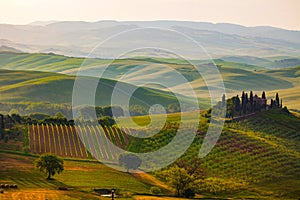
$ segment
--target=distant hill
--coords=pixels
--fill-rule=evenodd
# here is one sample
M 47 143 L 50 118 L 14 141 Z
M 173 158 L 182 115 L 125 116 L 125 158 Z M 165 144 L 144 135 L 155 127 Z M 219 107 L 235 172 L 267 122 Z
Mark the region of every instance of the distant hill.
M 1 46 L 0 47 L 0 52 L 11 52 L 16 53 L 20 53 L 23 51 L 18 50 L 18 49 L 3 45 Z
M 214 57 L 238 55 L 259 56 L 276 56 L 280 55 L 291 56 L 298 56 L 300 52 L 300 31 L 294 31 L 265 26 L 253 27 L 247 27 L 234 24 L 220 23 L 216 24 L 203 22 L 175 21 L 124 21 L 122 22 L 110 20 L 93 22 L 75 21 L 43 22 L 37 22 L 27 25 L 22 25 L 0 24 L 0 45 L 6 45 L 3 41 L 10 41 L 12 47 L 16 48 L 22 46 L 28 48 L 17 48 L 26 52 L 52 52 L 65 55 L 81 57 L 86 56 L 94 47 L 102 42 L 109 37 L 119 33 L 137 28 L 156 27 L 180 32 L 192 38 L 207 50 L 208 54 Z M 182 56 L 198 59 L 202 55 L 198 55 L 196 51 L 192 48 L 186 48 L 186 41 L 177 37 L 173 34 L 166 37 L 165 33 L 153 30 L 147 30 L 146 33 L 141 33 L 131 38 L 124 38 L 107 47 L 105 52 L 98 53 L 94 56 L 105 58 L 118 57 L 124 48 L 139 44 L 145 46 L 154 46 L 152 41 L 159 38 L 160 43 L 156 43 L 156 47 L 169 45 L 168 46 L 182 47 L 178 49 Z
M 228 56 L 226 57 L 222 57 L 221 59 L 225 61 L 241 63 L 243 63 L 251 65 L 255 65 L 270 69 L 274 69 L 287 68 L 291 67 L 300 66 L 300 60 L 299 58 L 287 57 L 282 56 L 282 57 L 261 58 L 257 57 L 247 56 Z

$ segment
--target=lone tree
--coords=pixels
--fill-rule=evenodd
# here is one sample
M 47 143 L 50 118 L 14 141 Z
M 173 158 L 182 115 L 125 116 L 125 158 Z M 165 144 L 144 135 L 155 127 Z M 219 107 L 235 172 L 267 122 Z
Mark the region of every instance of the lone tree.
M 173 187 L 174 187 L 176 191 L 176 195 L 179 196 L 183 195 L 185 190 L 189 189 L 194 180 L 194 177 L 187 172 L 186 169 L 178 167 L 179 166 L 175 166 L 163 172 L 167 177 L 166 179 L 169 184 Z
M 128 173 L 130 169 L 134 169 L 132 170 L 138 169 L 138 168 L 141 164 L 142 162 L 140 158 L 134 154 L 127 154 L 123 155 L 120 155 L 119 158 L 119 163 L 120 165 L 125 167 L 127 171 Z
M 61 173 L 64 169 L 63 164 L 63 159 L 61 159 L 57 157 L 54 155 L 49 154 L 45 154 L 43 155 L 42 155 L 35 161 L 36 167 L 40 169 L 40 171 L 48 175 L 47 179 L 51 179 L 51 176 L 54 176 L 57 172 L 57 174 Z

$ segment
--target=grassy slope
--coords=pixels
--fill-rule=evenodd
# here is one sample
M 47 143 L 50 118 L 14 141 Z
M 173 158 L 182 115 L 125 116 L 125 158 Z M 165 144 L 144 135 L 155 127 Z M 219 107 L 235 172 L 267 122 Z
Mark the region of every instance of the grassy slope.
M 22 101 L 33 102 L 66 103 L 72 103 L 72 94 L 75 77 L 66 75 L 46 72 L 26 71 L 6 70 L 0 69 L 0 82 L 1 102 L 18 102 Z M 132 103 L 137 104 L 152 105 L 159 102 L 163 105 L 167 105 L 176 102 L 176 98 L 172 93 L 143 87 L 136 90 L 133 95 Z M 110 98 L 116 82 L 115 80 L 102 79 L 97 89 L 96 96 L 96 105 L 110 105 Z M 120 87 L 129 88 L 133 86 L 122 82 Z M 83 78 L 89 80 L 93 80 L 95 78 Z
M 203 193 L 203 196 L 233 198 L 284 199 L 295 199 L 299 197 L 300 193 L 299 186 L 300 168 L 300 137 L 299 133 L 300 127 L 300 118 L 290 114 L 277 110 L 271 110 L 256 115 L 244 120 L 225 124 L 223 131 L 214 149 L 205 158 L 201 159 L 202 163 L 200 166 L 208 177 L 217 177 L 226 180 L 232 180 L 237 183 L 241 182 L 245 182 L 247 187 L 241 191 L 230 193 L 217 194 Z M 20 184 L 21 190 L 27 193 L 44 190 L 50 191 L 51 195 L 62 198 L 67 196 L 74 197 L 91 198 L 90 189 L 96 187 L 117 187 L 133 193 L 147 193 L 149 189 L 150 185 L 159 185 L 155 179 L 138 176 L 134 177 L 125 173 L 114 171 L 102 165 L 90 162 L 66 161 L 66 171 L 62 174 L 56 176 L 57 181 L 49 182 L 45 180 L 37 170 L 32 167 L 33 158 L 20 155 L 16 155 L 4 153 L 0 153 L 1 168 L 0 173 L 0 182 L 14 182 Z M 169 133 L 166 136 L 163 134 L 158 134 L 150 139 L 140 140 L 136 140 L 137 144 L 130 144 L 135 147 L 135 151 L 156 149 L 170 140 Z M 202 143 L 204 135 L 198 135 L 193 144 L 184 155 L 188 159 L 196 158 L 198 156 L 199 148 Z M 71 192 L 62 192 L 54 189 L 59 185 L 67 185 L 72 188 Z M 140 124 L 147 122 L 147 117 L 135 117 L 134 120 Z M 168 119 L 172 121 L 176 121 L 180 119 L 178 115 L 172 113 Z M 205 127 L 205 119 L 201 117 L 200 127 Z M 188 121 L 183 121 L 182 126 L 188 124 Z
M 218 194 L 217 196 L 229 198 L 239 198 L 294 199 L 299 197 L 300 193 L 299 187 L 300 183 L 299 179 L 300 175 L 299 166 L 300 168 L 300 137 L 299 133 L 300 127 L 300 118 L 293 115 L 285 113 L 280 110 L 272 110 L 255 115 L 245 120 L 225 124 L 222 134 L 214 148 L 205 158 L 201 159 L 202 163 L 201 167 L 208 177 L 216 177 L 227 180 L 233 180 L 237 183 L 242 182 L 246 182 L 247 186 L 245 190 L 229 194 L 230 193 Z M 132 143 L 132 150 L 137 151 L 142 151 L 146 149 L 150 151 L 159 148 L 170 140 L 169 133 L 164 134 L 158 134 L 150 139 L 140 140 L 136 140 L 136 144 Z M 202 143 L 204 135 L 198 135 L 193 144 L 186 153 L 184 157 L 190 159 L 198 157 L 199 149 Z M 135 118 L 142 124 L 144 120 L 140 118 Z M 212 195 L 208 193 L 205 195 Z
M 216 64 L 221 65 L 220 69 L 224 82 L 228 96 L 239 94 L 241 90 L 247 91 L 252 90 L 260 94 L 262 90 L 266 91 L 269 98 L 277 92 L 279 92 L 283 98 L 285 104 L 291 108 L 300 109 L 299 98 L 300 100 L 299 91 L 300 87 L 299 76 L 300 76 L 299 67 L 276 70 L 266 70 L 262 67 L 232 62 L 228 62 L 220 60 L 215 60 Z M 163 78 L 174 85 L 174 87 L 184 95 L 186 90 L 186 85 L 180 85 L 173 79 L 169 71 L 160 70 L 155 72 L 152 70 L 161 65 L 166 65 L 177 70 L 189 80 L 197 95 L 204 98 L 209 97 L 205 83 L 197 74 L 186 62 L 177 59 L 141 58 L 135 59 L 125 59 L 113 61 L 106 72 L 107 77 L 113 79 L 118 79 L 126 72 L 136 66 L 146 66 L 143 70 L 136 71 L 124 81 L 129 82 L 133 82 L 137 80 L 145 80 L 158 81 Z M 76 74 L 78 69 L 85 60 L 82 58 L 73 58 L 57 55 L 14 53 L 2 52 L 0 55 L 0 68 L 14 70 L 30 70 L 56 72 L 72 75 Z M 46 93 L 55 91 L 57 86 L 60 86 L 66 93 L 68 97 L 52 95 L 49 101 L 58 99 L 62 102 L 70 101 L 70 91 L 64 89 L 72 86 L 72 81 L 60 80 L 55 84 L 51 83 L 50 87 L 45 88 L 44 85 L 34 86 L 40 88 Z M 96 70 L 108 64 L 111 60 L 92 59 L 84 63 L 83 72 L 94 75 Z M 20 101 L 22 93 L 26 93 L 27 88 L 23 88 L 13 91 L 2 91 L 4 100 Z M 37 101 L 45 95 L 35 96 L 36 88 L 30 88 L 29 92 L 34 98 Z M 17 76 L 7 77 L 5 81 L 10 80 L 14 80 Z M 158 85 L 151 85 L 151 87 L 160 88 Z M 7 85 L 1 81 L 1 86 Z M 40 83 L 45 80 L 35 82 Z M 30 96 L 26 100 L 30 100 Z M 207 105 L 207 102 L 202 103 Z
M 15 192 L 14 190 L 6 190 L 4 195 L 0 195 L 0 199 L 44 199 L 47 197 L 50 199 L 98 199 L 99 197 L 93 192 L 93 188 L 101 188 L 110 189 L 114 188 L 119 189 L 122 194 L 128 193 L 133 194 L 148 194 L 151 186 L 158 184 L 158 187 L 162 187 L 164 191 L 167 191 L 164 184 L 149 175 L 145 176 L 136 176 L 126 173 L 117 171 L 96 162 L 73 161 L 67 160 L 65 162 L 65 169 L 63 173 L 55 176 L 55 180 L 46 181 L 45 175 L 39 172 L 34 166 L 34 157 L 30 157 L 22 155 L 0 152 L 0 183 L 10 184 L 18 184 L 19 189 Z M 67 186 L 70 191 L 59 191 L 58 186 Z

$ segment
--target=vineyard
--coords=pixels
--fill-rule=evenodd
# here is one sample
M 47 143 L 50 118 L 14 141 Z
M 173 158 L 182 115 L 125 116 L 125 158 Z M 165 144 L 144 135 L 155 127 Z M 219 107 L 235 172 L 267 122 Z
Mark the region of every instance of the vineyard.
M 276 198 L 288 199 L 300 195 L 300 191 L 292 185 L 299 185 L 299 179 L 300 175 L 299 171 L 300 165 L 299 141 L 300 137 L 299 133 L 300 123 L 300 119 L 279 109 L 277 109 L 258 114 L 236 122 L 229 122 L 225 124 L 221 135 L 216 145 L 208 155 L 200 160 L 200 164 L 196 166 L 202 170 L 202 178 L 198 180 L 197 191 L 203 194 L 226 194 L 239 191 L 245 196 L 242 192 L 246 189 L 249 193 L 250 198 L 252 194 L 276 196 Z M 147 138 L 142 140 L 133 140 L 131 146 L 133 151 L 152 151 L 160 148 L 168 143 L 177 132 L 169 128 L 151 138 Z M 193 143 L 182 158 L 189 165 L 193 165 L 193 161 L 197 160 L 199 154 L 199 150 L 204 139 L 205 134 L 199 132 Z M 205 121 L 200 123 L 201 131 L 205 130 Z
M 30 150 L 32 154 L 40 154 L 49 153 L 54 154 L 61 157 L 76 158 L 80 158 L 84 159 L 96 157 L 102 160 L 118 160 L 117 156 L 113 150 L 112 147 L 113 144 L 119 147 L 124 148 L 128 145 L 129 141 L 127 136 L 124 131 L 114 127 L 90 126 L 80 127 L 82 126 L 53 125 L 29 125 L 29 140 Z M 110 142 L 107 142 L 107 138 Z

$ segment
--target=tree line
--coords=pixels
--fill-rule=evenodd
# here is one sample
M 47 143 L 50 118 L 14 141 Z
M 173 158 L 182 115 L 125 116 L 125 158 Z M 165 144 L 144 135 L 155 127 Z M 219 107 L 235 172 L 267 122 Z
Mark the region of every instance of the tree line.
M 224 109 L 226 106 L 226 117 L 231 118 L 245 115 L 266 110 L 278 108 L 282 108 L 283 105 L 278 93 L 276 93 L 275 98 L 275 99 L 270 98 L 270 102 L 268 105 L 268 102 L 265 91 L 263 91 L 260 97 L 256 94 L 254 96 L 253 91 L 250 91 L 249 96 L 248 93 L 243 91 L 240 98 L 238 94 L 228 99 L 226 99 L 225 93 L 222 97 L 222 101 L 217 104 L 216 107 L 218 109 Z

